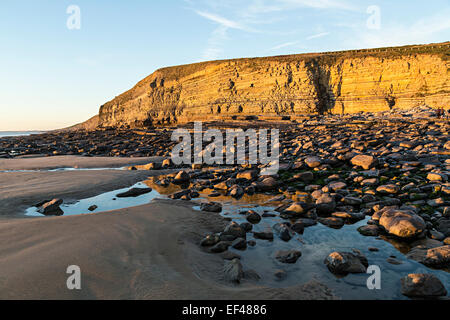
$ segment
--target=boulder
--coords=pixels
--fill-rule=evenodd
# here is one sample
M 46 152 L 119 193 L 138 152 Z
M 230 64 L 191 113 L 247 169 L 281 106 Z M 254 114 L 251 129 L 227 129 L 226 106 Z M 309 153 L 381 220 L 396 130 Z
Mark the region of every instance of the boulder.
M 422 234 L 426 229 L 426 225 L 424 220 L 419 216 L 415 214 L 410 211 L 404 211 L 396 209 L 387 209 L 381 216 L 379 220 L 379 224 L 390 234 L 396 236 L 400 238 L 413 238 L 418 236 Z
M 436 181 L 443 182 L 447 181 L 448 178 L 446 174 L 440 173 L 439 173 L 432 172 L 427 175 L 427 179 L 430 181 Z
M 357 155 L 351 159 L 351 163 L 356 166 L 362 167 L 363 169 L 368 170 L 374 167 L 378 164 L 378 160 L 375 157 L 367 155 Z
M 401 291 L 403 295 L 410 297 L 438 297 L 447 295 L 447 291 L 442 283 L 435 275 L 431 274 L 410 274 L 401 279 Z
M 366 258 L 360 254 L 347 252 L 333 252 L 326 258 L 324 262 L 330 271 L 335 274 L 341 275 L 345 275 L 349 273 L 365 273 L 367 269 L 368 265 Z
M 378 236 L 379 232 L 379 227 L 375 225 L 366 225 L 362 226 L 357 229 L 359 233 L 360 233 L 365 236 Z
M 116 197 L 122 198 L 131 197 L 137 197 L 144 194 L 150 193 L 152 190 L 152 188 L 132 188 L 127 191 L 122 193 L 117 194 Z
M 184 171 L 179 171 L 175 177 L 173 181 L 173 182 L 177 184 L 181 184 L 184 183 L 189 182 L 190 178 L 189 174 Z
M 329 215 L 333 213 L 336 207 L 336 203 L 334 199 L 334 198 L 327 194 L 323 194 L 320 198 L 316 200 L 316 211 L 318 215 Z
M 323 224 L 331 228 L 335 228 L 338 229 L 343 227 L 345 223 L 343 219 L 335 217 L 328 217 L 326 218 L 319 218 L 318 221 Z
M 345 182 L 341 182 L 337 181 L 336 182 L 332 182 L 328 184 L 328 187 L 330 191 L 335 192 L 339 190 L 341 190 L 347 188 L 347 184 Z
M 49 216 L 60 216 L 64 214 L 64 213 L 60 207 L 60 206 L 63 202 L 63 200 L 61 199 L 54 199 L 50 201 L 43 204 L 38 208 L 38 212 L 44 215 Z
M 303 222 L 299 221 L 298 221 L 294 223 L 291 227 L 292 230 L 299 234 L 303 234 L 304 232 L 304 230 L 305 226 Z
M 284 210 L 295 215 L 301 215 L 305 213 L 309 208 L 309 207 L 306 203 L 302 202 L 294 202 L 288 207 Z
M 267 177 L 261 181 L 257 183 L 257 189 L 261 191 L 271 191 L 277 189 L 277 188 L 279 184 L 277 180 L 274 177 L 270 176 L 271 177 Z
M 277 234 L 282 240 L 287 242 L 288 241 L 294 236 L 294 234 L 289 227 L 289 226 L 283 223 L 278 223 L 274 225 L 273 228 Z
M 230 192 L 230 196 L 234 198 L 241 198 L 243 196 L 244 192 L 243 188 L 239 186 L 235 185 L 237 186 L 233 186 Z
M 300 258 L 301 254 L 301 252 L 297 250 L 280 250 L 275 253 L 275 259 L 282 263 L 293 264 Z
M 258 239 L 265 240 L 273 240 L 274 236 L 273 237 L 273 232 L 269 231 L 266 231 L 262 232 L 253 232 L 254 237 Z
M 162 168 L 169 168 L 172 164 L 172 163 L 171 159 L 164 159 L 162 163 Z
M 221 241 L 211 247 L 210 251 L 213 253 L 221 253 L 229 249 L 227 248 L 232 244 L 228 241 Z
M 424 265 L 435 268 L 449 268 L 450 266 L 450 245 L 446 245 L 444 246 L 428 249 L 422 262 Z
M 234 282 L 239 283 L 241 280 L 244 274 L 242 265 L 239 259 L 234 259 L 229 261 L 225 261 L 223 269 L 225 279 L 231 282 Z
M 314 168 L 319 167 L 321 164 L 321 159 L 315 156 L 309 156 L 305 159 L 305 163 L 309 166 L 307 167 Z
M 256 224 L 260 222 L 262 218 L 261 217 L 258 213 L 252 210 L 249 210 L 246 217 L 247 221 L 249 221 L 251 223 Z
M 213 246 L 219 242 L 220 240 L 218 235 L 208 235 L 203 239 L 202 240 L 200 244 L 202 246 Z
M 287 278 L 287 274 L 286 271 L 280 269 L 276 269 L 278 270 L 275 270 L 274 275 L 276 279 L 276 280 L 280 281 L 285 279 Z
M 233 221 L 225 227 L 224 231 L 220 234 L 225 235 L 230 235 L 234 237 L 234 239 L 233 240 L 237 238 L 246 238 L 246 231 L 237 223 Z
M 218 213 L 222 211 L 222 206 L 220 203 L 214 202 L 211 202 L 207 203 L 201 203 L 200 207 L 201 211 L 211 212 Z
M 236 179 L 244 179 L 250 181 L 251 181 L 257 178 L 258 176 L 258 172 L 255 170 L 246 170 L 248 171 L 241 172 L 237 174 Z
M 308 183 L 314 180 L 314 176 L 312 172 L 308 171 L 306 172 L 302 172 L 297 174 L 293 176 L 292 180 L 295 181 L 299 181 L 303 182 Z
M 231 245 L 234 249 L 241 250 L 245 250 L 247 247 L 247 243 L 245 239 L 243 238 L 236 238 L 232 243 L 232 245 Z
M 377 187 L 376 191 L 383 194 L 395 194 L 399 192 L 399 187 L 393 184 L 387 184 L 389 185 L 384 185 Z

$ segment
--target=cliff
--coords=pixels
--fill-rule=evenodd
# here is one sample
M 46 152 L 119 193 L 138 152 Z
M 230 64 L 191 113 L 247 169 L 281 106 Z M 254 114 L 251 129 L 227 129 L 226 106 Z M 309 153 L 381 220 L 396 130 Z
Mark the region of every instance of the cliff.
M 450 42 L 437 44 L 389 48 L 256 58 L 251 58 L 206 62 L 160 69 L 141 81 L 133 88 L 100 107 L 98 123 L 100 127 L 115 126 L 148 126 L 159 124 L 211 119 L 222 119 L 237 116 L 272 116 L 295 115 L 309 113 L 352 113 L 364 111 L 372 112 L 383 111 L 395 108 L 409 108 L 424 104 L 434 107 L 448 107 L 450 103 L 450 85 L 449 80 L 450 58 Z

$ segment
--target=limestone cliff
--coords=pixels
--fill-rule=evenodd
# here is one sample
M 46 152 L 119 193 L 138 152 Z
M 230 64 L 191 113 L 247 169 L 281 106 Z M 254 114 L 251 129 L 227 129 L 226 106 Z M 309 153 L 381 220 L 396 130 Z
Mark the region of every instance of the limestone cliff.
M 99 126 L 147 126 L 158 124 L 233 117 L 238 116 L 271 116 L 294 115 L 319 112 L 345 113 L 385 111 L 394 108 L 408 108 L 424 104 L 434 107 L 448 107 L 450 103 L 450 85 L 449 81 L 450 59 L 450 41 L 442 44 L 310 54 L 214 61 L 160 69 L 141 81 L 133 88 L 100 107 L 99 118 Z

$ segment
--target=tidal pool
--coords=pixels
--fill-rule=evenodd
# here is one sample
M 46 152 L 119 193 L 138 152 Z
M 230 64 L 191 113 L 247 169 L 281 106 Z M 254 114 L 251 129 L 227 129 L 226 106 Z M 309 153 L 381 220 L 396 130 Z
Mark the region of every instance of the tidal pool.
M 263 285 L 282 288 L 305 283 L 313 279 L 325 284 L 333 290 L 336 295 L 344 299 L 409 299 L 400 293 L 400 279 L 410 273 L 433 273 L 441 280 L 446 288 L 450 291 L 450 274 L 442 270 L 433 270 L 415 261 L 407 259 L 405 255 L 410 248 L 404 243 L 378 237 L 369 237 L 363 236 L 357 231 L 358 227 L 366 224 L 370 217 L 353 224 L 348 224 L 340 229 L 333 229 L 319 223 L 305 229 L 304 234 L 296 234 L 288 243 L 275 236 L 273 241 L 255 239 L 251 233 L 247 233 L 247 240 L 256 240 L 255 247 L 248 246 L 245 251 L 229 249 L 241 256 L 241 261 L 245 269 L 252 269 L 260 275 L 259 283 Z M 138 183 L 130 187 L 109 192 L 73 203 L 63 204 L 61 208 L 65 215 L 90 214 L 88 208 L 93 205 L 99 206 L 94 212 L 103 212 L 146 204 L 157 198 L 169 198 L 166 196 L 182 189 L 180 186 L 171 184 L 167 187 L 156 184 L 157 178 L 152 178 L 146 181 Z M 241 199 L 237 200 L 222 194 L 215 197 L 209 197 L 211 190 L 207 189 L 197 198 L 192 201 L 199 203 L 208 201 L 221 202 L 223 209 L 221 215 L 239 223 L 246 221 L 245 215 L 241 212 L 251 209 L 261 214 L 266 213 L 276 214 L 276 217 L 263 217 L 260 223 L 253 225 L 253 231 L 271 230 L 274 223 L 287 222 L 274 211 L 279 202 L 273 201 L 274 195 L 266 194 L 245 195 Z M 381 290 L 368 290 L 367 281 L 371 274 L 350 274 L 344 277 L 337 277 L 328 270 L 324 263 L 324 259 L 333 251 L 350 251 L 354 248 L 359 250 L 367 257 L 369 264 L 378 266 L 381 270 Z M 274 257 L 276 250 L 298 249 L 303 253 L 295 264 L 284 264 L 277 261 Z M 140 188 L 151 187 L 152 192 L 133 198 L 117 198 L 116 195 L 135 187 Z M 281 281 L 275 279 L 274 272 L 278 269 L 283 269 L 287 274 L 287 278 Z M 30 216 L 43 216 L 37 212 L 37 208 L 33 207 L 28 209 L 26 214 Z M 394 257 L 403 263 L 394 265 L 387 262 L 388 257 Z M 194 205 L 194 210 L 200 210 L 200 205 Z M 378 251 L 369 251 L 370 247 L 378 248 Z

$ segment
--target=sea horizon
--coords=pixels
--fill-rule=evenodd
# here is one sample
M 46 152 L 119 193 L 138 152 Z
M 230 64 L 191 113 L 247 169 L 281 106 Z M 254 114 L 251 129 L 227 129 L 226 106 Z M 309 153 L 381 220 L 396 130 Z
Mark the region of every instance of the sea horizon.
M 45 131 L 33 130 L 23 130 L 21 131 L 17 130 L 19 131 L 0 131 L 0 137 L 9 137 L 26 136 L 36 134 L 44 132 Z

